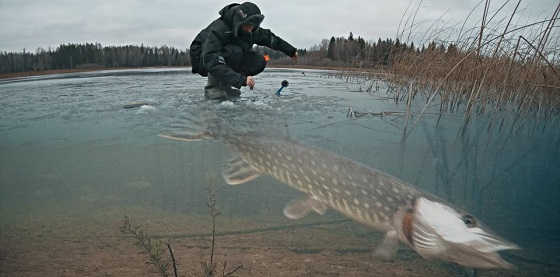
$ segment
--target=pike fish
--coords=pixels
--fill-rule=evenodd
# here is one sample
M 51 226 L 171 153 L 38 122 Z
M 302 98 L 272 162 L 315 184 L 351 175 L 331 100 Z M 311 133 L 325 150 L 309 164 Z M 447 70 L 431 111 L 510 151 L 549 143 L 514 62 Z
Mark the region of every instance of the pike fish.
M 497 252 L 502 250 L 519 249 L 517 245 L 497 236 L 472 215 L 429 193 L 421 191 L 413 186 L 391 175 L 328 151 L 300 144 L 290 139 L 264 136 L 254 133 L 215 132 L 205 131 L 196 135 L 189 133 L 159 134 L 164 138 L 183 141 L 190 141 L 204 139 L 220 139 L 236 154 L 225 166 L 222 176 L 229 185 L 236 185 L 251 181 L 261 175 L 268 175 L 304 193 L 305 197 L 289 202 L 284 209 L 284 215 L 291 219 L 299 219 L 312 212 L 324 215 L 329 207 L 358 222 L 385 233 L 385 238 L 375 250 L 377 256 L 391 258 L 396 252 L 400 241 L 426 259 L 439 259 L 474 268 L 503 268 L 508 269 L 513 266 L 503 259 Z

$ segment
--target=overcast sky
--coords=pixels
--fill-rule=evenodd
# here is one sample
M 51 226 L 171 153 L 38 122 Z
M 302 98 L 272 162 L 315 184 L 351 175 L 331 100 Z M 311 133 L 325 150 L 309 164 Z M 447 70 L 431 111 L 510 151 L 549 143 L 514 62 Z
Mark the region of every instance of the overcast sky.
M 219 9 L 234 1 L 212 0 L 74 0 L 0 0 L 0 51 L 20 51 L 24 48 L 33 51 L 39 47 L 46 48 L 50 47 L 54 48 L 63 43 L 75 43 L 98 42 L 104 45 L 123 45 L 128 44 L 156 46 L 167 45 L 183 49 L 188 47 L 195 35 L 217 17 Z M 308 48 L 332 36 L 347 36 L 350 31 L 369 40 L 376 40 L 380 38 L 395 37 L 401 17 L 410 5 L 408 18 L 412 18 L 413 12 L 420 1 L 422 5 L 415 20 L 415 33 L 428 29 L 433 33 L 436 26 L 460 24 L 480 1 L 476 0 L 330 0 L 263 0 L 254 2 L 260 7 L 265 19 L 262 26 L 268 28 L 298 48 Z M 536 17 L 543 18 L 550 17 L 559 0 L 524 0 L 521 5 L 522 9 L 515 22 L 519 25 Z M 483 10 L 482 3 L 471 17 L 478 22 Z M 491 12 L 497 9 L 505 0 L 491 0 Z M 517 0 L 512 0 L 507 7 L 512 10 Z

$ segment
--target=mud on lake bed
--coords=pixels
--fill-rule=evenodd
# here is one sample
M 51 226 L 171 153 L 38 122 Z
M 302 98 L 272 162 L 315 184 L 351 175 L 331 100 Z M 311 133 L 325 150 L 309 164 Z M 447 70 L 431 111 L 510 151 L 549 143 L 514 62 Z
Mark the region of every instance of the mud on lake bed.
M 0 276 L 161 276 L 160 271 L 150 261 L 149 255 L 138 243 L 134 236 L 120 231 L 125 214 L 130 217 L 132 225 L 138 226 L 152 237 L 172 245 L 180 276 L 202 276 L 201 263 L 209 261 L 211 238 L 211 217 L 202 215 L 187 215 L 137 207 L 109 207 L 101 209 L 90 209 L 67 211 L 54 216 L 53 213 L 28 215 L 15 221 L 7 220 L 2 223 L 0 241 Z M 281 217 L 275 218 L 228 218 L 221 216 L 217 217 L 214 261 L 218 263 L 218 276 L 222 275 L 223 263 L 227 262 L 226 273 L 241 265 L 243 266 L 231 276 L 447 276 L 464 274 L 460 267 L 451 264 L 423 259 L 405 247 L 401 247 L 396 258 L 391 261 L 384 261 L 372 256 L 372 248 L 382 240 L 382 235 L 334 215 L 325 217 L 314 216 L 298 221 L 290 221 Z M 533 259 L 523 257 L 530 254 L 522 252 L 508 257 L 519 267 L 514 271 L 480 270 L 477 276 L 557 276 L 560 266 L 554 265 L 532 264 Z M 164 261 L 170 261 L 168 251 L 163 251 L 162 256 Z M 169 277 L 174 271 L 169 267 Z

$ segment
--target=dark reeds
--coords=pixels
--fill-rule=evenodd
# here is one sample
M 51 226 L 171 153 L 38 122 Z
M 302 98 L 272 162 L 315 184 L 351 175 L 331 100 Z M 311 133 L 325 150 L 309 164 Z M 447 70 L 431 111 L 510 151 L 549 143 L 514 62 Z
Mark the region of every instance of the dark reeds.
M 386 93 L 397 102 L 406 102 L 407 106 L 405 125 L 405 137 L 410 133 L 427 109 L 435 103 L 439 104 L 440 112 L 465 112 L 465 127 L 472 121 L 472 115 L 504 110 L 525 116 L 532 114 L 541 119 L 549 119 L 560 111 L 560 74 L 558 38 L 556 23 L 560 15 L 560 3 L 556 6 L 550 16 L 534 22 L 518 26 L 512 24 L 518 15 L 521 1 L 506 1 L 493 12 L 490 12 L 490 1 L 486 0 L 472 10 L 461 26 L 456 39 L 452 40 L 439 39 L 437 35 L 449 37 L 451 28 L 447 27 L 438 30 L 432 25 L 427 32 L 431 35 L 425 35 L 424 40 L 431 41 L 428 46 L 416 49 L 395 46 L 390 52 L 391 57 L 389 66 L 382 72 L 369 70 L 340 72 L 333 75 L 350 83 L 359 91 L 379 92 L 379 83 L 385 81 Z M 410 20 L 406 19 L 403 29 L 397 32 L 397 41 L 406 36 L 405 28 L 409 28 L 406 42 L 412 36 L 414 18 L 418 12 L 418 7 Z M 410 103 L 418 94 L 426 98 L 426 104 L 419 114 L 414 114 L 410 109 Z M 482 7 L 481 20 L 474 26 L 468 26 L 467 22 L 478 7 Z M 504 14 L 504 10 L 509 4 L 513 8 L 511 13 Z M 414 117 L 414 123 L 409 122 Z
M 391 69 L 390 80 L 404 87 L 410 87 L 411 83 L 415 88 L 408 89 L 412 93 L 421 89 L 439 97 L 441 111 L 453 111 L 462 105 L 469 119 L 469 114 L 486 112 L 493 108 L 498 111 L 509 107 L 518 112 L 532 112 L 547 115 L 558 112 L 560 104 L 560 72 L 558 64 L 555 60 L 558 54 L 558 47 L 552 43 L 551 39 L 560 10 L 560 3 L 549 19 L 511 29 L 511 21 L 517 14 L 520 1 L 516 3 L 515 10 L 500 22 L 506 22 L 501 29 L 488 27 L 490 20 L 496 17 L 503 6 L 490 17 L 488 9 L 489 1 L 485 3 L 482 19 L 478 34 L 469 36 L 468 32 L 453 43 L 441 43 L 439 48 L 434 42 L 423 51 L 395 52 Z M 533 30 L 540 26 L 546 26 L 538 33 Z

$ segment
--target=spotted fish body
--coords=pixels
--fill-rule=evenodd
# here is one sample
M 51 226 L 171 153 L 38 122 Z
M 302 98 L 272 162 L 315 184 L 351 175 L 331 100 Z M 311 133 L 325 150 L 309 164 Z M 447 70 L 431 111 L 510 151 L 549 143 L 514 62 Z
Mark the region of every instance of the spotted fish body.
M 330 152 L 300 144 L 289 139 L 272 138 L 256 134 L 239 134 L 229 133 L 213 134 L 208 132 L 197 136 L 183 135 L 162 135 L 162 137 L 178 140 L 189 141 L 202 138 L 218 138 L 228 145 L 236 155 L 227 163 L 223 173 L 226 182 L 232 185 L 241 184 L 252 180 L 261 175 L 268 175 L 306 194 L 304 198 L 295 200 L 287 204 L 284 213 L 289 218 L 298 219 L 313 211 L 323 215 L 328 207 L 333 209 L 356 221 L 386 233 L 385 238 L 375 252 L 378 256 L 389 258 L 395 254 L 399 241 L 409 246 L 424 258 L 437 258 L 476 268 L 508 268 L 512 266 L 500 257 L 496 251 L 519 248 L 514 244 L 506 241 L 493 234 L 472 216 L 451 206 L 433 195 L 421 191 L 393 176 Z
M 333 153 L 301 145 L 291 141 L 270 139 L 266 140 L 245 137 L 241 138 L 231 138 L 225 141 L 239 153 L 242 160 L 261 174 L 269 175 L 282 182 L 309 195 L 311 199 L 315 200 L 361 223 L 382 231 L 393 230 L 392 223 L 393 216 L 404 207 L 412 207 L 414 199 L 423 195 L 421 192 L 389 175 Z

